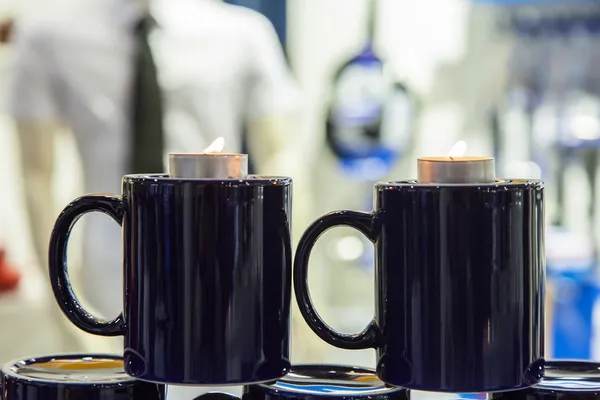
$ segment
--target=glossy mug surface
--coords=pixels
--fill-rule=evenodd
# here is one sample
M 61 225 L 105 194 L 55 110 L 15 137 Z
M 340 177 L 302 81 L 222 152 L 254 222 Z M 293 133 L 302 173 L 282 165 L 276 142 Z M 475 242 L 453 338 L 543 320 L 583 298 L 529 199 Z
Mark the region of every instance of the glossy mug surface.
M 545 363 L 545 375 L 541 382 L 532 387 L 521 390 L 499 393 L 494 393 L 489 395 L 490 400 L 595 400 L 600 399 L 600 363 L 575 360 L 552 360 Z
M 340 348 L 353 349 L 375 348 L 377 352 L 377 373 L 384 382 L 396 386 L 425 391 L 468 393 L 517 389 L 535 384 L 540 380 L 543 372 L 545 278 L 543 184 L 538 181 L 505 181 L 484 185 L 427 185 L 409 181 L 380 183 L 375 186 L 375 208 L 374 212 L 340 211 L 322 216 L 306 230 L 298 246 L 294 268 L 294 286 L 299 307 L 310 328 L 325 341 Z M 320 235 L 331 228 L 343 225 L 353 227 L 368 237 L 375 245 L 376 312 L 374 320 L 359 334 L 343 334 L 335 331 L 322 320 L 311 301 L 307 280 L 310 251 Z
M 76 326 L 89 333 L 109 336 L 124 335 L 125 370 L 131 376 L 153 382 L 218 386 L 275 380 L 289 371 L 289 341 L 291 278 L 291 247 L 290 236 L 291 182 L 289 178 L 250 177 L 245 180 L 221 180 L 173 179 L 166 176 L 124 176 L 122 196 L 89 195 L 79 198 L 66 207 L 57 219 L 50 243 L 50 277 L 55 297 L 63 312 Z M 82 215 L 93 211 L 106 213 L 123 226 L 124 262 L 124 311 L 116 319 L 107 322 L 94 317 L 81 306 L 70 285 L 66 259 L 69 232 Z
M 373 370 L 347 366 L 314 364 L 316 365 L 294 365 L 288 374 L 275 382 L 262 384 L 245 386 L 242 400 L 361 400 L 409 400 L 408 391 L 402 388 L 390 387 L 380 380 Z
M 98 354 L 94 355 L 69 355 L 47 356 L 13 361 L 4 365 L 2 371 L 2 399 L 9 400 L 163 400 L 165 396 L 165 389 L 163 385 L 139 381 L 125 374 L 122 357 L 110 355 Z
M 313 365 L 294 365 L 287 375 L 276 381 L 267 383 L 244 386 L 244 392 L 242 400 L 409 400 L 408 390 L 388 386 L 379 379 L 373 370 L 348 366 L 319 364 Z M 239 400 L 239 397 L 227 393 L 216 392 L 203 394 L 193 400 Z

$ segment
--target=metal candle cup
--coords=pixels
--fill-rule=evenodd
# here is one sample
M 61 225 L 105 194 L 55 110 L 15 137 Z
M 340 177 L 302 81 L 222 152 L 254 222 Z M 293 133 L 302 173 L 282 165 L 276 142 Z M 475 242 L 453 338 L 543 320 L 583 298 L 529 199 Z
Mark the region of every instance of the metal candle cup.
M 194 179 L 246 179 L 248 174 L 248 156 L 244 154 L 212 153 L 201 153 L 197 154 L 169 154 L 169 174 L 171 178 Z
M 495 172 L 495 165 L 493 157 L 424 157 L 418 159 L 418 183 L 429 183 L 452 184 L 494 183 L 496 179 Z

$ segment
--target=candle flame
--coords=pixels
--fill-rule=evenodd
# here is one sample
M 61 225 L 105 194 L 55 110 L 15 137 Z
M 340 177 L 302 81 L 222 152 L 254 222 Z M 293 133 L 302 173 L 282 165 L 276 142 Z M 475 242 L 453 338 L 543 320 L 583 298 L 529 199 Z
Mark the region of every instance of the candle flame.
M 468 146 L 466 142 L 464 141 L 458 141 L 451 149 L 448 154 L 448 158 L 452 159 L 455 157 L 463 157 L 465 154 L 467 150 Z
M 221 153 L 224 147 L 224 138 L 222 137 L 218 137 L 215 141 L 208 146 L 203 152 L 204 153 Z

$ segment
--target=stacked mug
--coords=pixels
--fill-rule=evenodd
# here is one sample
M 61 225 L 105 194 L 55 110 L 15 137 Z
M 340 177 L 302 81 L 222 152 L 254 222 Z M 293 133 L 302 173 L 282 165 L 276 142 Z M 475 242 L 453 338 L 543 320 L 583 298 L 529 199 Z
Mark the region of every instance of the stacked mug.
M 493 158 L 420 158 L 417 180 L 376 183 L 373 212 L 339 211 L 322 216 L 308 228 L 299 243 L 294 264 L 294 289 L 300 310 L 311 329 L 328 344 L 346 349 L 374 348 L 377 352 L 377 371 L 332 365 L 291 365 L 289 356 L 292 255 L 290 234 L 292 183 L 287 177 L 247 176 L 247 156 L 233 154 L 201 154 L 197 155 L 170 155 L 170 175 L 125 175 L 120 196 L 90 195 L 74 200 L 58 217 L 51 239 L 49 254 L 51 284 L 58 304 L 71 322 L 88 333 L 109 336 L 124 335 L 123 369 L 129 380 L 163 388 L 164 384 L 206 386 L 244 385 L 244 400 L 356 399 L 367 398 L 398 400 L 407 398 L 408 390 L 461 393 L 511 391 L 528 388 L 540 382 L 543 372 L 544 281 L 544 230 L 543 185 L 540 181 L 495 179 Z M 308 260 L 315 241 L 328 229 L 342 225 L 356 228 L 374 243 L 375 251 L 376 313 L 371 323 L 359 334 L 342 334 L 327 326 L 313 306 L 307 283 Z M 70 284 L 66 256 L 70 231 L 81 216 L 94 211 L 105 213 L 122 226 L 124 258 L 124 310 L 115 320 L 104 321 L 87 312 L 75 295 Z M 9 400 L 33 400 L 12 386 L 5 366 L 4 397 Z M 153 399 L 149 397 L 105 397 L 88 394 L 84 399 Z M 43 400 L 63 400 L 68 397 L 52 394 Z M 229 397 L 221 392 L 209 396 Z

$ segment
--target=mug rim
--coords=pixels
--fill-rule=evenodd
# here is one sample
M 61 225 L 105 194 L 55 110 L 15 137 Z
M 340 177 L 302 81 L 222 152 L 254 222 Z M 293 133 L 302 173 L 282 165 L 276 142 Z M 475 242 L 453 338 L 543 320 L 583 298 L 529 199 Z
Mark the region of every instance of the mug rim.
M 292 177 L 283 176 L 249 175 L 244 179 L 236 178 L 227 179 L 219 178 L 172 178 L 166 173 L 158 174 L 128 174 L 123 176 L 123 182 L 127 182 L 136 184 L 141 183 L 179 184 L 184 183 L 197 183 L 234 186 L 246 186 L 283 185 L 281 186 L 292 184 Z
M 530 389 L 540 393 L 563 393 L 570 392 L 582 394 L 600 393 L 600 363 L 592 361 L 563 359 L 561 360 L 554 360 L 546 361 L 544 365 L 544 376 L 541 381 Z M 593 369 L 597 378 L 596 385 L 587 387 L 574 387 L 578 384 L 590 380 Z M 568 377 L 563 377 L 564 373 L 569 371 L 573 372 L 575 380 Z M 561 382 L 569 381 L 573 382 L 573 387 L 561 386 Z M 548 375 L 548 372 L 555 372 L 556 376 Z M 578 372 L 579 368 L 585 368 L 585 371 Z
M 405 392 L 405 388 L 390 386 L 379 379 L 375 370 L 363 367 L 355 367 L 346 365 L 328 364 L 300 364 L 292 366 L 289 372 L 284 376 L 274 381 L 249 386 L 250 390 L 254 389 L 279 395 L 286 389 L 277 385 L 281 382 L 284 382 L 289 375 L 295 373 L 308 373 L 318 371 L 332 371 L 343 374 L 353 372 L 371 375 L 375 377 L 380 382 L 380 386 L 366 389 L 362 392 L 354 393 L 327 392 L 303 391 L 293 388 L 289 388 L 286 393 L 283 393 L 283 397 L 289 396 L 298 397 L 307 397 L 316 398 L 320 397 L 343 398 L 375 398 L 388 396 Z M 319 384 L 315 381 L 315 385 Z
M 440 188 L 480 188 L 484 189 L 505 188 L 525 188 L 535 186 L 543 187 L 544 183 L 541 179 L 503 179 L 497 178 L 495 182 L 487 183 L 422 183 L 412 179 L 392 181 L 380 181 L 375 184 L 375 188 L 385 190 L 390 190 L 406 188 L 433 189 Z
M 125 384 L 132 384 L 139 383 L 140 381 L 126 374 L 123 368 L 123 377 L 104 381 L 71 381 L 67 380 L 63 381 L 59 381 L 25 375 L 14 371 L 12 367 L 25 367 L 54 360 L 80 360 L 84 358 L 102 359 L 106 359 L 122 361 L 123 357 L 113 354 L 95 353 L 91 354 L 77 353 L 66 353 L 68 354 L 47 355 L 36 357 L 30 357 L 15 359 L 4 364 L 1 371 L 2 375 L 9 378 L 14 381 L 21 382 L 28 384 L 34 383 L 42 385 L 53 386 L 75 386 L 98 387 L 107 387 L 121 386 Z

